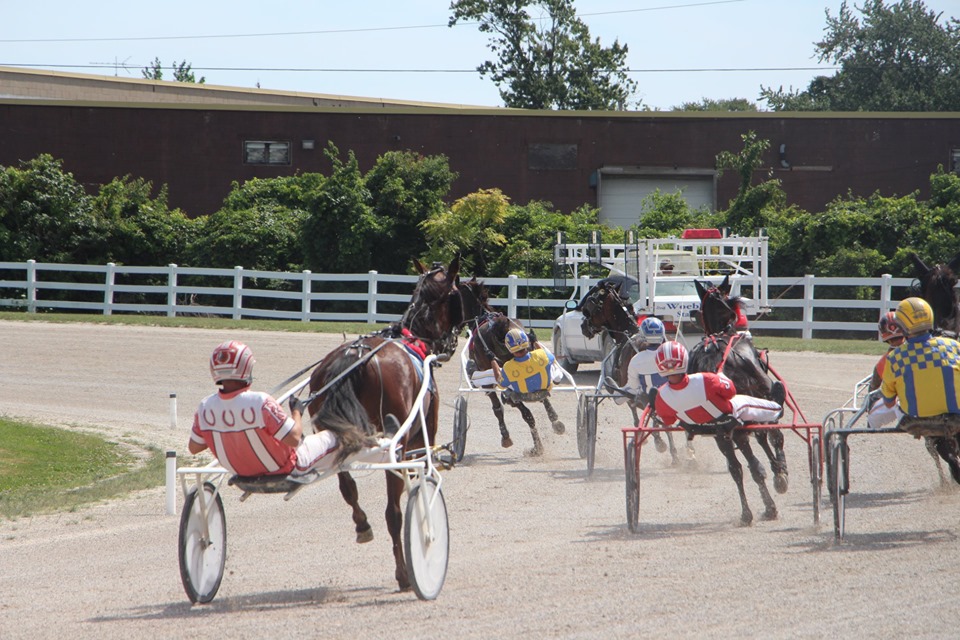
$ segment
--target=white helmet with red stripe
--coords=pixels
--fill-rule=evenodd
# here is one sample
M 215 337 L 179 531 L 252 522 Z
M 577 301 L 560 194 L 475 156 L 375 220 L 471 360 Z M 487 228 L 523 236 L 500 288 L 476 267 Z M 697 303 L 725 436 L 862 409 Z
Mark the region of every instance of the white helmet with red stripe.
M 688 351 L 682 343 L 675 341 L 667 341 L 660 345 L 657 350 L 655 356 L 656 365 L 661 374 L 665 376 L 686 373 L 688 362 Z
M 210 361 L 210 371 L 216 385 L 228 380 L 242 381 L 248 384 L 252 383 L 253 378 L 252 373 L 255 360 L 249 347 L 238 341 L 227 341 L 217 346 L 212 353 Z

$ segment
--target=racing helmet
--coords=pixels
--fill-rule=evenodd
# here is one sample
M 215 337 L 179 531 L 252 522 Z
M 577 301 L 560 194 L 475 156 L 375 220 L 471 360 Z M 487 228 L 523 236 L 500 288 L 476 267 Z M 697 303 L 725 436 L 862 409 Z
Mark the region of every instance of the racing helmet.
M 658 318 L 651 316 L 643 319 L 639 325 L 639 333 L 644 342 L 651 344 L 662 344 L 666 339 L 666 334 L 665 327 L 662 321 Z
M 688 362 L 688 353 L 686 348 L 682 343 L 675 341 L 666 341 L 659 346 L 655 355 L 655 359 L 656 365 L 661 375 L 665 376 L 686 373 Z
M 514 328 L 508 331 L 505 337 L 504 343 L 510 353 L 517 353 L 521 351 L 529 350 L 530 346 L 530 342 L 526 333 L 522 329 Z
M 895 315 L 897 323 L 901 326 L 908 337 L 916 336 L 933 330 L 933 313 L 929 304 L 920 297 L 910 297 L 901 301 L 896 308 Z
M 240 341 L 226 341 L 217 346 L 212 353 L 210 360 L 210 371 L 215 384 L 220 384 L 225 381 L 232 380 L 244 382 L 250 384 L 253 379 L 252 373 L 255 360 L 249 347 Z
M 906 337 L 903 329 L 897 321 L 895 312 L 889 310 L 880 320 L 878 324 L 879 338 L 881 341 L 886 343 L 893 339 Z

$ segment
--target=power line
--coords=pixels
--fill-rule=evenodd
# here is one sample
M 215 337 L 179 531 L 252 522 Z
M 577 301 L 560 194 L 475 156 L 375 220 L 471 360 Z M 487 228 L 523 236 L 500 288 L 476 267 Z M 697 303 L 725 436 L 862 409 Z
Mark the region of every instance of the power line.
M 449 73 L 453 74 L 468 73 L 477 73 L 477 69 L 424 69 L 354 68 L 301 68 L 285 67 L 263 68 L 225 67 L 197 67 L 191 65 L 191 71 L 262 72 L 332 73 L 417 73 L 432 74 Z M 731 73 L 785 71 L 827 71 L 841 69 L 832 65 L 831 67 L 755 67 L 733 68 L 677 68 L 655 69 L 623 69 L 628 73 Z M 116 65 L 111 63 L 79 65 L 71 64 L 4 63 L 0 61 L 0 66 L 34 68 L 56 68 L 99 69 Z M 147 65 L 124 65 L 130 68 L 139 68 Z M 174 69 L 172 66 L 163 68 Z
M 222 34 L 175 36 L 116 37 L 102 38 L 57 38 L 35 39 L 0 39 L 0 43 L 62 43 L 75 42 L 79 43 L 104 42 L 153 41 L 204 39 L 217 39 L 300 36 L 358 33 L 441 28 L 449 28 L 449 24 L 435 24 L 431 25 L 414 25 L 390 27 L 377 27 L 304 31 L 237 34 Z M 583 17 L 689 8 L 743 2 L 748 0 L 713 0 L 711 1 L 624 10 L 578 14 L 578 17 Z M 451 26 L 474 26 L 480 23 L 459 23 Z

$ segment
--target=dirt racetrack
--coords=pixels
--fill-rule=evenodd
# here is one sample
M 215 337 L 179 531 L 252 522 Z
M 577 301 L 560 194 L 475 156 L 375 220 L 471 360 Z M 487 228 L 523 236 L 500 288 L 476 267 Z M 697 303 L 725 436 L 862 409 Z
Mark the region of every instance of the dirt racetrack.
M 599 406 L 597 469 L 589 479 L 575 443 L 575 394 L 553 394 L 568 433 L 554 435 L 540 406 L 534 406 L 547 452 L 541 459 L 523 457 L 531 439 L 517 412 L 507 412 L 515 446 L 504 451 L 486 397 L 469 394 L 470 429 L 464 463 L 443 474 L 450 526 L 449 570 L 441 596 L 431 603 L 397 591 L 388 535 L 383 522 L 384 493 L 382 473 L 359 477 L 361 498 L 377 536 L 371 544 L 356 545 L 349 513 L 331 479 L 307 488 L 288 503 L 279 496 L 257 495 L 240 504 L 238 489 L 224 488 L 228 546 L 226 573 L 217 598 L 207 606 L 190 606 L 180 583 L 177 556 L 178 516 L 165 516 L 163 488 L 73 512 L 0 522 L 0 638 L 387 638 L 745 638 L 954 638 L 958 636 L 960 491 L 940 488 L 933 463 L 920 442 L 902 435 L 853 437 L 846 542 L 834 545 L 830 503 L 824 495 L 821 524 L 814 526 L 805 442 L 788 432 L 789 491 L 776 497 L 781 518 L 741 529 L 736 489 L 712 440 L 697 438 L 698 468 L 672 468 L 668 456 L 645 446 L 641 471 L 640 532 L 631 535 L 626 526 L 621 430 L 630 413 L 607 400 Z M 343 338 L 331 335 L 0 322 L 0 413 L 184 451 L 193 408 L 212 388 L 207 371 L 207 355 L 224 338 L 242 338 L 255 352 L 257 387 L 267 389 L 326 353 Z M 774 352 L 772 361 L 812 422 L 845 401 L 873 363 L 873 357 Z M 440 440 L 449 441 L 460 373 L 451 363 L 437 371 L 442 400 Z M 177 393 L 179 421 L 175 429 L 169 423 L 169 393 Z M 756 488 L 748 479 L 747 494 L 756 515 L 763 511 Z M 589 369 L 576 375 L 579 384 L 594 386 L 597 372 Z

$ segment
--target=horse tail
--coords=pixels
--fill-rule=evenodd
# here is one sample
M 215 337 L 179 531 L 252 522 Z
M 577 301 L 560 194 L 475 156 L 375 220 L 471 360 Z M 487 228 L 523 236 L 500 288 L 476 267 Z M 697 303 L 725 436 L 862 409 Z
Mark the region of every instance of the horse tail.
M 360 400 L 357 391 L 361 367 L 344 374 L 345 370 L 355 363 L 349 358 L 342 356 L 333 360 L 325 374 L 326 380 L 333 380 L 342 375 L 343 377 L 324 393 L 322 406 L 316 415 L 312 416 L 312 421 L 316 428 L 333 432 L 337 437 L 340 444 L 336 459 L 338 463 L 342 462 L 348 457 L 366 447 L 376 446 L 377 442 L 373 435 L 376 430 Z

